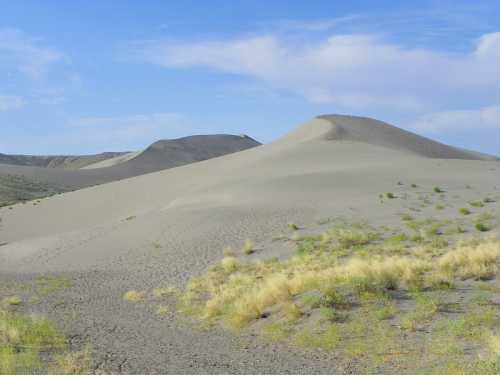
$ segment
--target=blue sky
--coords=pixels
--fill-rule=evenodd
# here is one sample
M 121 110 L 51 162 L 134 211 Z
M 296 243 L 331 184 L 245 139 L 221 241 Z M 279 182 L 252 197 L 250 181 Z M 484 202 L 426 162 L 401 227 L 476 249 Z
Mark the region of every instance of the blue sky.
M 329 113 L 344 113 L 374 117 L 445 142 L 486 152 L 500 154 L 500 5 L 498 1 L 249 1 L 68 1 L 0 1 L 0 153 L 60 154 L 139 149 L 158 139 L 173 138 L 196 133 L 245 133 L 263 142 L 270 142 L 313 116 Z

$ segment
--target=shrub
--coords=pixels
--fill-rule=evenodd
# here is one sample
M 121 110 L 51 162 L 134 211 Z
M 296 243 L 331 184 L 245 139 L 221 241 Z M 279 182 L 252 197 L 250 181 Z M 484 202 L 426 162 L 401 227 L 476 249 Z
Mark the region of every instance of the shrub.
M 6 297 L 3 301 L 2 300 L 3 304 L 10 306 L 16 306 L 21 304 L 22 302 L 21 298 L 17 296 Z
M 467 215 L 471 214 L 471 211 L 467 208 L 460 208 L 459 211 L 459 213 L 463 215 Z
M 433 188 L 433 191 L 436 193 L 441 193 L 445 192 L 439 187 L 437 186 Z
M 300 229 L 295 223 L 289 223 L 288 226 L 289 229 L 293 231 L 296 231 Z
M 469 204 L 474 207 L 478 207 L 479 208 L 484 207 L 484 203 L 480 201 L 470 201 Z
M 231 273 L 235 271 L 237 269 L 238 263 L 235 257 L 231 256 L 227 256 L 223 258 L 221 262 L 221 265 L 223 269 L 226 273 Z
M 338 228 L 333 228 L 326 233 L 322 237 L 322 243 L 333 243 L 339 247 L 343 249 L 351 248 L 357 246 L 361 246 L 369 244 L 376 240 L 380 237 L 375 231 L 368 229 L 369 230 L 363 229 L 359 226 L 353 226 L 349 228 L 340 227 Z
M 255 252 L 253 242 L 247 239 L 244 244 L 242 250 L 245 255 L 249 255 L 254 253 Z
M 477 223 L 476 222 L 475 227 L 476 229 L 481 232 L 486 232 L 490 230 L 491 228 L 487 225 L 481 222 Z
M 396 197 L 392 192 L 388 192 L 385 194 L 386 198 L 391 199 L 395 199 Z

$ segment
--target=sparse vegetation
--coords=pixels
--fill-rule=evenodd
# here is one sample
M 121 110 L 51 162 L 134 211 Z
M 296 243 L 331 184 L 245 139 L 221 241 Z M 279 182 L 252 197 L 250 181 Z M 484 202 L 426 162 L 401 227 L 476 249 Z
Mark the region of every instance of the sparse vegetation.
M 179 309 L 211 324 L 220 323 L 233 329 L 261 330 L 263 336 L 273 341 L 286 340 L 302 348 L 340 351 L 345 358 L 362 358 L 363 364 L 376 367 L 402 361 L 409 367 L 419 363 L 418 370 L 443 367 L 443 353 L 462 352 L 472 340 L 476 346 L 487 343 L 493 352 L 498 339 L 492 336 L 486 341 L 483 330 L 471 330 L 474 324 L 488 328 L 500 315 L 486 302 L 482 304 L 475 302 L 476 310 L 465 304 L 453 311 L 462 316 L 455 325 L 451 325 L 442 311 L 451 309 L 445 299 L 445 295 L 456 293 L 454 287 L 465 280 L 490 280 L 497 275 L 497 261 L 500 256 L 500 241 L 488 240 L 451 243 L 440 235 L 447 228 L 459 225 L 450 221 L 406 219 L 405 224 L 421 238 L 412 245 L 414 239 L 402 232 L 393 232 L 389 236 L 365 224 L 337 223 L 325 233 L 296 237 L 297 254 L 284 262 L 274 259 L 241 264 L 233 257 L 226 257 L 205 275 L 191 281 L 185 291 L 178 298 Z M 424 350 L 425 344 L 420 340 L 422 326 L 429 331 L 430 346 L 425 351 L 428 363 L 411 360 Z M 455 363 L 462 368 L 469 365 L 465 358 Z M 397 357 L 387 357 L 380 353 L 401 352 Z M 470 360 L 470 366 L 482 366 L 478 360 Z M 493 360 L 483 359 L 485 366 L 492 366 Z M 415 337 L 408 344 L 407 334 Z M 412 304 L 402 303 L 408 297 Z M 446 233 L 462 233 L 447 230 Z M 410 251 L 406 246 L 415 246 Z
M 31 201 L 39 198 L 51 196 L 68 190 L 67 187 L 47 183 L 19 175 L 4 174 L 0 176 L 0 207 L 9 206 L 21 202 Z
M 437 186 L 433 188 L 433 191 L 436 193 L 443 193 L 444 191 L 439 187 Z
M 392 192 L 388 192 L 386 193 L 385 194 L 386 198 L 391 199 L 395 199 L 396 197 Z
M 37 373 L 50 368 L 49 373 L 60 374 L 90 374 L 91 364 L 90 351 L 69 353 L 66 340 L 53 323 L 45 318 L 37 316 L 26 315 L 0 308 L 0 374 L 9 375 Z M 52 356 L 53 364 L 47 366 L 47 360 Z

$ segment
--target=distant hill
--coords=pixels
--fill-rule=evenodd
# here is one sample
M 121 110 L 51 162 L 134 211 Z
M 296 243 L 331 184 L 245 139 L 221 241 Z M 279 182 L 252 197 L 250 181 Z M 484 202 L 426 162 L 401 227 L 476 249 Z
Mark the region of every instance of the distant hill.
M 59 155 L 49 156 L 21 155 L 14 155 L 0 154 L 0 164 L 5 164 L 23 166 L 29 166 L 49 168 L 79 169 L 89 165 L 126 154 L 128 152 L 105 152 L 100 154 L 90 155 Z
M 8 155 L 0 154 L 0 206 L 26 200 L 44 197 L 54 193 L 68 191 L 101 184 L 184 165 L 252 148 L 261 145 L 256 140 L 244 135 L 240 136 L 220 134 L 221 135 L 198 135 L 169 140 L 159 140 L 141 152 L 133 153 L 104 153 L 96 155 L 82 156 L 40 156 Z

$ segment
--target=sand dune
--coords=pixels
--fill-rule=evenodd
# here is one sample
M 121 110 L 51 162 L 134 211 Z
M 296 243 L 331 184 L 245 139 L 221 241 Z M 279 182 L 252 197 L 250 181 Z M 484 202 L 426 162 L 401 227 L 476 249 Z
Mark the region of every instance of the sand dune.
M 443 145 L 371 119 L 342 116 L 321 116 L 310 121 L 277 142 L 216 158 L 48 198 L 37 205 L 18 205 L 11 209 L 1 209 L 0 245 L 0 278 L 14 275 L 21 280 L 44 272 L 67 272 L 75 279 L 75 286 L 64 295 L 69 304 L 53 313 L 59 316 L 75 310 L 86 319 L 71 324 L 68 329 L 90 336 L 99 353 L 112 353 L 108 366 L 114 370 L 125 360 L 127 372 L 138 373 L 145 368 L 162 372 L 197 374 L 243 373 L 249 374 L 304 373 L 330 374 L 336 372 L 334 359 L 319 355 L 299 355 L 286 349 L 275 349 L 253 341 L 246 345 L 222 332 L 199 333 L 178 325 L 173 317 L 159 320 L 141 310 L 128 308 L 120 298 L 127 289 L 145 289 L 160 285 L 182 285 L 187 279 L 200 273 L 222 257 L 222 248 L 227 245 L 237 246 L 248 237 L 259 246 L 259 256 L 286 256 L 291 249 L 272 244 L 272 237 L 283 233 L 288 222 L 313 223 L 321 218 L 346 216 L 389 225 L 394 224 L 395 208 L 389 204 L 381 205 L 377 197 L 383 192 L 407 189 L 412 182 L 427 190 L 439 185 L 450 192 L 450 200 L 459 200 L 468 195 L 482 196 L 500 188 L 500 164 L 492 157 Z M 163 141 L 131 160 L 115 167 L 136 171 L 135 161 L 155 167 L 155 154 L 165 152 L 184 156 L 191 148 L 182 143 L 174 147 Z M 201 152 L 194 162 L 208 156 Z
M 138 156 L 142 151 L 137 151 L 135 152 L 131 152 L 111 158 L 94 163 L 88 165 L 80 169 L 89 169 L 104 168 L 109 167 L 126 162 Z
M 89 168 L 71 170 L 62 168 L 47 168 L 48 164 L 43 166 L 0 164 L 0 202 L 9 202 L 8 197 L 1 197 L 3 181 L 11 181 L 13 176 L 18 176 L 34 185 L 39 184 L 50 187 L 49 191 L 69 191 L 123 179 L 174 167 L 194 162 L 208 159 L 254 147 L 261 144 L 249 137 L 229 135 L 201 135 L 185 137 L 179 139 L 158 141 L 150 146 L 142 152 L 125 154 L 96 164 L 91 164 Z M 40 191 L 36 197 L 44 197 L 44 191 Z

